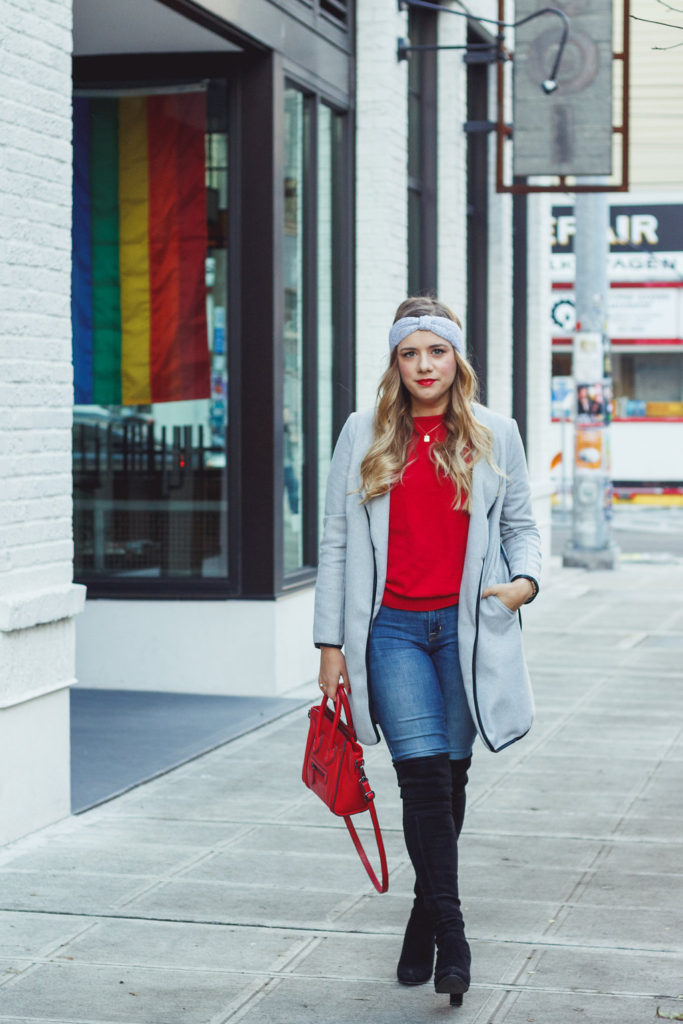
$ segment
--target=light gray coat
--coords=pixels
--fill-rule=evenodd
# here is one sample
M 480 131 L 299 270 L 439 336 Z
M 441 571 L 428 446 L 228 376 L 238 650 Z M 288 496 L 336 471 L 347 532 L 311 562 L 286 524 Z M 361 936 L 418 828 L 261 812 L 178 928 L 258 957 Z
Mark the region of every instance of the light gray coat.
M 488 748 L 497 752 L 523 736 L 530 728 L 535 708 L 522 646 L 520 615 L 509 610 L 495 595 L 482 600 L 480 594 L 490 584 L 507 582 L 518 573 L 540 579 L 540 536 L 532 515 L 524 450 L 516 423 L 477 404 L 472 406 L 476 418 L 494 432 L 493 458 L 506 477 L 500 477 L 484 458 L 474 464 L 471 516 L 458 610 L 459 656 L 469 706 L 481 739 Z M 314 642 L 344 647 L 351 685 L 351 707 L 359 741 L 374 745 L 379 739 L 370 708 L 366 654 L 370 629 L 382 602 L 387 566 L 390 497 L 388 493 L 361 505 L 360 465 L 373 440 L 374 414 L 371 410 L 352 414 L 341 431 L 330 466 L 315 600 Z

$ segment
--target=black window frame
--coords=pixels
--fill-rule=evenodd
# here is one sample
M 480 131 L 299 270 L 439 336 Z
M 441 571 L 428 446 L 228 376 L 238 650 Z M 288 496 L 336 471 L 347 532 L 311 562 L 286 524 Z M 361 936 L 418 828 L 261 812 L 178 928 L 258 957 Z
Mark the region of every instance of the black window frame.
M 408 294 L 436 294 L 438 278 L 438 217 L 437 200 L 438 178 L 438 87 L 436 50 L 413 50 L 409 56 L 408 81 L 408 153 L 415 146 L 419 161 L 418 174 L 411 174 L 410 157 L 408 168 L 408 234 L 407 257 L 408 267 L 407 282 Z M 438 12 L 413 8 L 409 11 L 409 36 L 411 44 L 422 46 L 436 46 L 438 41 Z M 411 111 L 416 105 L 419 111 L 416 126 Z M 417 238 L 417 246 L 411 244 L 412 238 Z
M 240 236 L 239 209 L 240 186 L 239 165 L 240 86 L 238 70 L 241 54 L 207 52 L 182 54 L 147 54 L 86 56 L 73 58 L 73 88 L 115 88 L 123 86 L 151 86 L 163 84 L 175 84 L 207 78 L 225 81 L 228 95 L 228 159 L 230 170 L 228 181 L 229 230 L 228 295 L 237 295 L 239 287 L 239 265 L 235 258 Z M 154 577 L 146 578 L 105 574 L 74 575 L 75 582 L 86 584 L 89 598 L 140 599 L 208 599 L 238 595 L 240 587 L 239 547 L 240 543 L 240 521 L 239 486 L 241 471 L 239 458 L 240 446 L 239 346 L 230 342 L 240 334 L 240 311 L 238 302 L 231 302 L 228 309 L 226 360 L 229 414 L 226 431 L 226 452 L 231 452 L 227 464 L 227 552 L 228 574 L 222 577 Z
M 304 364 L 306 394 L 316 398 L 304 404 L 308 422 L 314 429 L 309 438 L 305 483 L 309 532 L 306 536 L 304 568 L 284 576 L 282 498 L 284 482 L 282 459 L 283 386 L 282 331 L 284 312 L 282 245 L 284 226 L 282 158 L 285 80 L 305 92 L 315 104 L 325 103 L 343 119 L 342 151 L 336 176 L 337 242 L 335 247 L 333 440 L 355 405 L 355 296 L 353 262 L 354 224 L 354 119 L 352 95 L 322 90 L 319 77 L 272 50 L 254 46 L 241 52 L 112 55 L 74 58 L 74 83 L 79 87 L 113 87 L 131 83 L 149 85 L 201 78 L 227 79 L 229 102 L 229 194 L 230 220 L 229 239 L 228 384 L 228 576 L 221 578 L 91 576 L 85 579 L 89 598 L 151 600 L 271 599 L 314 583 L 317 571 L 316 446 L 309 443 L 317 434 L 316 329 L 311 308 L 305 308 L 308 357 Z M 308 293 L 315 295 L 315 246 L 306 256 Z M 315 210 L 309 212 L 307 230 L 316 233 Z M 258 338 L 269 339 L 267 353 L 253 342 Z M 259 383 L 259 403 L 254 403 L 254 380 Z M 315 162 L 315 146 L 307 158 Z M 315 182 L 315 166 L 308 169 Z
M 302 477 L 303 535 L 303 565 L 285 573 L 283 551 L 276 567 L 276 593 L 286 593 L 314 583 L 317 572 L 319 538 L 318 523 L 318 317 L 317 294 L 318 253 L 318 172 L 319 110 L 324 105 L 341 119 L 341 152 L 333 165 L 333 251 L 332 274 L 336 286 L 333 290 L 333 311 L 334 335 L 332 355 L 333 397 L 333 444 L 355 403 L 354 289 L 353 258 L 354 221 L 353 158 L 352 148 L 353 114 L 334 97 L 324 93 L 307 74 L 289 67 L 284 74 L 283 90 L 289 87 L 300 91 L 309 116 L 309 132 L 304 141 L 304 183 L 302 296 L 303 312 L 303 397 L 304 457 Z M 283 395 L 284 365 L 281 335 L 276 335 L 276 363 L 278 368 L 279 392 Z M 281 502 L 274 500 L 275 526 L 278 536 L 282 539 L 284 527 Z
M 470 131 L 467 135 L 467 244 L 467 332 L 469 356 L 478 378 L 480 401 L 485 405 L 487 396 L 488 354 L 489 245 L 488 241 L 489 223 L 489 134 L 484 131 Z M 467 63 L 467 121 L 484 123 L 489 121 L 489 83 L 490 65 L 486 62 L 475 61 Z M 468 22 L 467 37 L 468 44 L 480 45 L 484 43 L 492 44 L 495 40 L 482 28 Z

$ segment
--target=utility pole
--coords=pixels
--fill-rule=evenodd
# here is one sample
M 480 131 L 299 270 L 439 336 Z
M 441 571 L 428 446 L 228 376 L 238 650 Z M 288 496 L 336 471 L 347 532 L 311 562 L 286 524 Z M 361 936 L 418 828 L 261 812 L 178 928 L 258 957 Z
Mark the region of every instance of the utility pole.
M 610 340 L 607 332 L 608 300 L 609 210 L 607 192 L 575 193 L 575 293 L 576 325 L 573 344 L 574 412 L 575 437 L 574 444 L 572 535 L 563 552 L 563 565 L 591 569 L 617 569 L 619 550 L 611 539 L 609 526 L 612 494 L 609 454 L 609 427 L 612 392 L 611 383 Z M 576 179 L 583 184 L 604 184 L 605 177 Z

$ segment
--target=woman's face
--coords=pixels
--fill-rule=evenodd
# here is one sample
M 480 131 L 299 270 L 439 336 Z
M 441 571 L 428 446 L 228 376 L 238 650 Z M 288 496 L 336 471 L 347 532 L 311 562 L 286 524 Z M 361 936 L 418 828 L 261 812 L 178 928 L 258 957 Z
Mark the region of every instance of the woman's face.
M 454 348 L 451 344 L 429 331 L 416 331 L 401 341 L 397 348 L 397 363 L 401 379 L 411 398 L 411 412 L 413 416 L 425 416 L 441 414 L 448 408 L 450 390 L 456 376 L 457 368 Z

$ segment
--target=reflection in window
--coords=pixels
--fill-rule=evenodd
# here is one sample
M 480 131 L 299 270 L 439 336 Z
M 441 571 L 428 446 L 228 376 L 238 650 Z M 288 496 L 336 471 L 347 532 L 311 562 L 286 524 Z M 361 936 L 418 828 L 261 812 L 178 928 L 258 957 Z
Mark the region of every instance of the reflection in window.
M 626 353 L 612 354 L 615 412 L 618 417 L 683 417 L 683 352 L 662 352 L 657 353 Z
M 636 418 L 683 417 L 683 352 L 673 350 L 669 352 L 611 352 L 613 404 L 613 416 L 620 419 Z M 554 352 L 552 358 L 552 378 L 570 379 L 572 368 L 572 352 Z
M 288 87 L 285 92 L 284 273 L 285 302 L 284 329 L 283 459 L 284 467 L 283 519 L 284 527 L 284 572 L 290 572 L 301 567 L 303 563 L 303 383 L 304 366 L 303 361 L 303 262 L 304 198 L 305 194 L 304 161 L 305 134 L 307 130 L 308 112 L 302 92 Z
M 225 577 L 228 573 L 226 456 L 227 396 L 227 109 L 224 82 L 203 86 L 77 94 L 74 103 L 74 203 L 72 304 L 75 400 L 73 445 L 75 572 L 80 579 L 107 576 L 168 577 Z
M 320 106 L 318 120 L 318 191 L 317 214 L 317 303 L 318 325 L 317 353 L 318 405 L 317 439 L 318 449 L 318 512 L 319 536 L 321 536 L 326 482 L 332 453 L 333 423 L 334 287 L 335 280 L 333 258 L 335 251 L 335 191 L 334 170 L 340 142 L 341 118 L 325 105 Z

